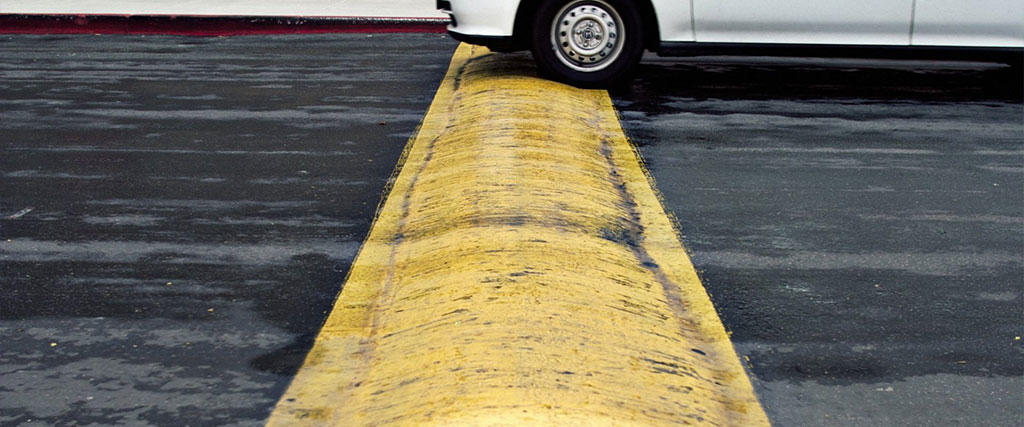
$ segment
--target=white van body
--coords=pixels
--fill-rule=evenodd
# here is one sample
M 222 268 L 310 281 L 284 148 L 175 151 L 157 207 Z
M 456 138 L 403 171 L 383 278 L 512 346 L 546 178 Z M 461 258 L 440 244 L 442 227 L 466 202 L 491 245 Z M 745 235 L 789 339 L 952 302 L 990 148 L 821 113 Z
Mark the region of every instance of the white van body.
M 918 45 L 937 46 L 1024 47 L 1024 0 L 870 0 L 850 1 L 828 0 L 651 0 L 662 42 L 790 43 L 809 44 Z M 457 18 L 458 25 L 449 25 L 448 30 L 468 35 L 512 37 L 521 0 L 447 0 L 451 8 L 444 11 Z
M 528 39 L 551 29 L 535 28 L 539 25 L 554 26 L 535 18 L 535 12 L 548 8 L 548 14 L 563 2 L 571 7 L 596 5 L 600 12 L 626 8 L 638 11 L 643 29 L 644 48 L 665 55 L 688 55 L 758 49 L 760 55 L 802 47 L 818 47 L 809 56 L 843 56 L 854 51 L 859 56 L 867 56 L 868 48 L 904 48 L 909 55 L 951 53 L 959 57 L 971 52 L 982 52 L 1015 62 L 1024 50 L 1024 0 L 642 0 L 437 0 L 438 7 L 453 18 L 447 30 L 457 39 L 505 50 L 537 49 L 544 39 Z M 901 57 L 893 50 L 886 57 Z M 848 47 L 853 49 L 832 49 L 832 47 Z

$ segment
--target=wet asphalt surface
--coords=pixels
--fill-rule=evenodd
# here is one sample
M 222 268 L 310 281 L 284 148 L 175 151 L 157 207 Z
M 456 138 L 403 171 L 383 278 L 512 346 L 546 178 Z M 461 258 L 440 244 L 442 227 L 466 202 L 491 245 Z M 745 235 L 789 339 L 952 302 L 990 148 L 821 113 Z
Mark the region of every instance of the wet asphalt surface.
M 402 149 L 427 108 L 456 43 L 441 35 L 325 36 L 206 38 L 93 36 L 0 38 L 0 375 L 0 424 L 253 425 L 263 421 L 298 367 L 337 293 Z M 631 86 L 612 92 L 628 135 L 638 143 L 701 275 L 774 423 L 781 425 L 965 424 L 1018 425 L 1024 417 L 1024 329 L 1024 118 L 1019 77 L 993 65 L 833 60 L 651 59 Z
M 773 423 L 780 425 L 1019 425 L 1024 424 L 1024 305 L 1024 109 L 1019 71 L 989 64 L 842 60 L 708 58 L 691 60 L 648 59 L 635 83 L 614 95 L 627 134 L 638 144 L 668 208 L 676 217 L 689 253 L 741 356 L 747 358 L 757 391 Z
M 367 232 L 381 194 L 410 135 L 423 117 L 456 45 L 444 35 L 197 38 L 96 36 L 0 37 L 0 343 L 0 423 L 168 425 L 261 424 L 301 362 L 341 286 L 346 271 Z

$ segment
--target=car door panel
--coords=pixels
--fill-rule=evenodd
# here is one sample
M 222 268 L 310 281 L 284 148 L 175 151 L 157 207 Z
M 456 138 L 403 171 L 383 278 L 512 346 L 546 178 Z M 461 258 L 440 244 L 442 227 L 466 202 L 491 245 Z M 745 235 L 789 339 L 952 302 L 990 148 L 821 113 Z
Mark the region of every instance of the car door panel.
M 909 45 L 913 0 L 732 0 L 692 0 L 696 42 L 748 43 L 848 44 L 865 45 Z
M 655 13 L 658 18 L 659 32 L 662 42 L 690 42 L 695 41 L 695 36 L 692 25 L 693 21 L 691 13 L 691 0 L 652 0 L 652 4 Z
M 917 0 L 915 8 L 912 41 L 913 46 L 962 46 L 1019 47 L 1024 46 L 1024 3 L 1020 0 Z

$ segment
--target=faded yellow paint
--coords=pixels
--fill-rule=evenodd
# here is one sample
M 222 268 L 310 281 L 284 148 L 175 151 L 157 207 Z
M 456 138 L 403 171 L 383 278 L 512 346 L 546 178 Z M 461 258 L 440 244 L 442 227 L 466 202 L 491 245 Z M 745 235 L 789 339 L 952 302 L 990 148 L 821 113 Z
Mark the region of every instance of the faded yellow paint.
M 459 49 L 411 148 L 331 314 L 301 370 L 271 416 L 270 425 L 469 424 L 647 425 L 673 423 L 764 425 L 768 423 L 729 340 L 631 144 L 624 135 L 606 92 L 581 90 L 533 77 L 532 68 L 522 58 L 492 55 L 483 48 L 462 45 Z

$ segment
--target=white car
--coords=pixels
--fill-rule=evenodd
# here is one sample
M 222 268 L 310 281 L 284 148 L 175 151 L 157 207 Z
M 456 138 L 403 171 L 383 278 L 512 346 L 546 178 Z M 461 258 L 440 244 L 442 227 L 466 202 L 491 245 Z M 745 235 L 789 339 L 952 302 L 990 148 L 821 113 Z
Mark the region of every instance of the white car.
M 1024 0 L 585 0 L 437 0 L 437 7 L 452 16 L 448 31 L 457 40 L 487 46 L 496 51 L 531 50 L 542 74 L 584 87 L 604 86 L 628 77 L 646 49 L 668 56 L 727 54 L 834 56 L 971 58 L 1019 64 L 1024 56 Z

